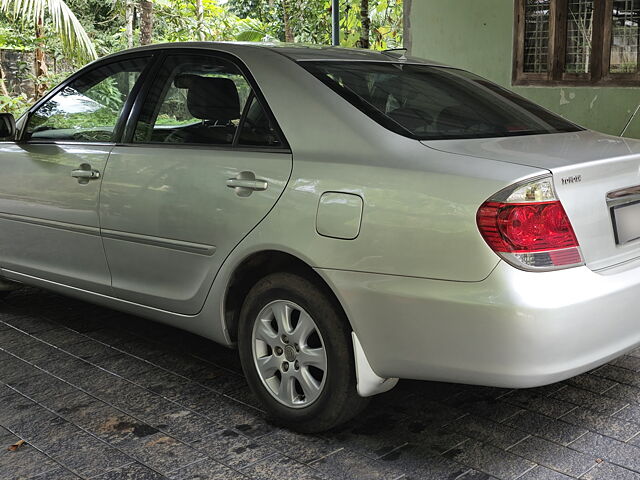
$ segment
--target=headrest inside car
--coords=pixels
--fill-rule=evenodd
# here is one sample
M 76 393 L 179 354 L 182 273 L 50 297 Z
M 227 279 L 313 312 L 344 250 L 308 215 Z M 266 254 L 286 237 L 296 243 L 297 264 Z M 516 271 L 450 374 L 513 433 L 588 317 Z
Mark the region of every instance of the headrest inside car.
M 240 118 L 240 104 L 238 92 L 234 82 L 230 79 L 221 77 L 205 77 L 193 74 L 182 74 L 177 76 L 174 81 L 175 87 L 188 90 L 187 97 L 187 108 L 193 117 L 203 120 L 226 122 Z

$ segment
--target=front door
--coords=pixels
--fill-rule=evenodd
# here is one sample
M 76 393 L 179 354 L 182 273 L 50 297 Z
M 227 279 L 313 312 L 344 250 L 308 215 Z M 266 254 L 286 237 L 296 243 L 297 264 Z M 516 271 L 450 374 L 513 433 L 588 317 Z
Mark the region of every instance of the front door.
M 99 232 L 98 203 L 100 187 L 110 151 L 113 147 L 118 123 L 133 87 L 147 62 L 147 58 L 134 58 L 96 66 L 85 71 L 34 108 L 29 116 L 20 142 L 0 142 L 0 266 L 6 270 L 99 292 L 110 293 L 110 277 Z
M 185 54 L 168 55 L 142 102 L 142 109 L 135 125 L 130 125 L 130 143 L 114 147 L 104 178 L 100 200 L 100 213 L 103 240 L 116 296 L 137 303 L 183 314 L 195 314 L 201 309 L 214 278 L 223 261 L 244 236 L 264 218 L 282 193 L 292 169 L 291 156 L 249 78 L 232 62 L 213 54 Z

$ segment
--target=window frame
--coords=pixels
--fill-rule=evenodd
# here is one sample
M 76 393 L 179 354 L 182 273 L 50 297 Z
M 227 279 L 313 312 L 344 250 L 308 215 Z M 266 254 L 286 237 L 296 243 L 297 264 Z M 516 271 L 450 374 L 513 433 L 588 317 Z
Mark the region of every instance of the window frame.
M 611 29 L 613 0 L 594 0 L 593 24 L 598 27 L 593 29 L 592 48 L 589 73 L 564 73 L 566 63 L 568 4 L 567 0 L 550 0 L 549 37 L 547 72 L 543 73 L 524 72 L 525 9 L 527 0 L 514 0 L 514 28 L 513 51 L 512 82 L 513 86 L 609 86 L 636 87 L 640 86 L 640 72 L 612 74 L 610 70 L 612 35 Z
M 151 51 L 149 52 L 135 52 L 123 54 L 95 61 L 77 71 L 55 87 L 28 109 L 24 115 L 25 119 L 16 138 L 16 143 L 30 145 L 116 145 L 121 139 L 131 110 L 141 89 L 146 81 L 146 77 L 155 67 L 157 52 Z M 95 142 L 79 140 L 70 140 L 34 139 L 26 138 L 27 130 L 31 117 L 37 110 L 70 85 L 84 75 L 108 65 L 122 62 L 127 60 L 148 58 L 147 63 L 129 94 L 114 128 L 113 140 L 109 142 Z
M 248 67 L 241 58 L 231 53 L 218 50 L 198 48 L 172 48 L 161 50 L 154 63 L 154 68 L 146 77 L 129 112 L 121 139 L 117 146 L 156 148 L 167 148 L 172 147 L 194 149 L 207 149 L 229 151 L 242 151 L 280 153 L 291 154 L 291 150 L 288 142 L 270 107 Z M 233 64 L 241 73 L 251 88 L 251 93 L 261 105 L 273 126 L 281 141 L 281 145 L 272 147 L 264 146 L 249 146 L 237 145 L 237 138 L 246 113 L 246 108 L 243 109 L 238 128 L 231 145 L 200 144 L 179 144 L 143 142 L 133 142 L 135 131 L 144 104 L 147 100 L 151 89 L 158 76 L 155 74 L 163 65 L 168 57 L 174 56 L 179 57 L 188 55 L 208 56 L 214 59 L 219 59 Z

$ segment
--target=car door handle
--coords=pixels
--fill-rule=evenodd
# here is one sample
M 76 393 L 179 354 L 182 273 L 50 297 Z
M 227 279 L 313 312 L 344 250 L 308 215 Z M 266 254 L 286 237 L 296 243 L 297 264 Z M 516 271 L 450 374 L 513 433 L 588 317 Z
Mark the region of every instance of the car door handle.
M 241 179 L 234 178 L 227 180 L 227 186 L 231 188 L 244 188 L 249 189 L 255 191 L 265 191 L 268 187 L 268 182 L 264 180 L 255 179 L 257 180 Z
M 268 181 L 256 178 L 254 172 L 248 171 L 244 171 L 239 173 L 236 177 L 227 180 L 226 184 L 229 188 L 233 188 L 236 194 L 241 197 L 248 197 L 255 191 L 265 191 L 268 187 Z
M 78 169 L 72 171 L 71 174 L 72 177 L 77 178 L 95 179 L 100 177 L 100 172 L 96 170 L 84 170 Z
M 88 183 L 89 180 L 96 179 L 100 178 L 100 173 L 98 170 L 92 169 L 91 165 L 85 163 L 80 165 L 78 169 L 71 170 L 71 177 L 77 178 L 79 183 L 84 184 Z

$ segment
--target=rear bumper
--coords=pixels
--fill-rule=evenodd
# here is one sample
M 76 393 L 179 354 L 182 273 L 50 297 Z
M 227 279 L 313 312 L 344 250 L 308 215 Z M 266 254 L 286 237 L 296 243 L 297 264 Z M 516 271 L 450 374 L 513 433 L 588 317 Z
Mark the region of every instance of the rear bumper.
M 535 273 L 521 271 L 501 262 L 488 278 L 480 282 L 464 283 L 331 270 L 317 270 L 333 287 L 343 305 L 373 369 L 380 376 L 443 381 L 515 388 L 539 386 L 566 379 L 607 362 L 640 344 L 640 266 L 601 274 L 582 267 L 553 272 Z

